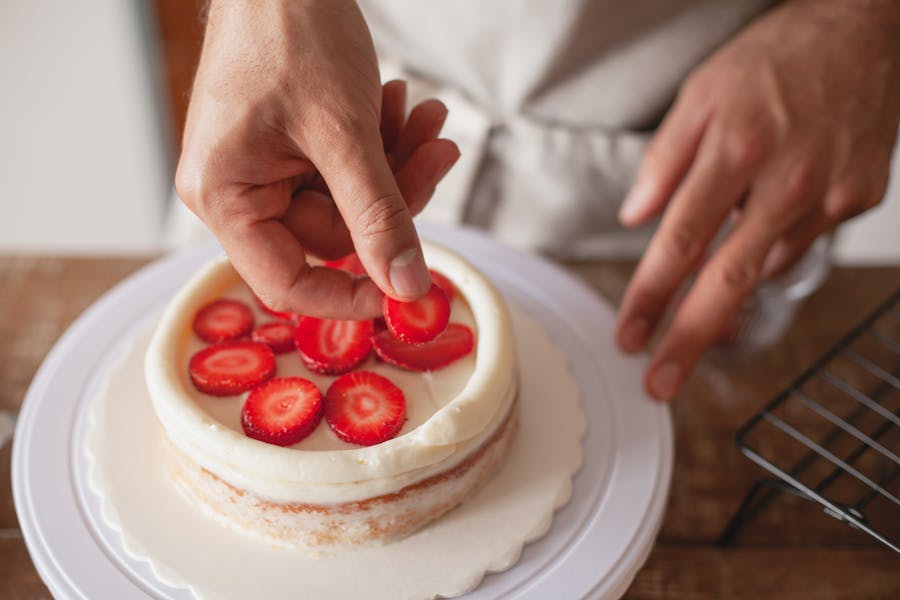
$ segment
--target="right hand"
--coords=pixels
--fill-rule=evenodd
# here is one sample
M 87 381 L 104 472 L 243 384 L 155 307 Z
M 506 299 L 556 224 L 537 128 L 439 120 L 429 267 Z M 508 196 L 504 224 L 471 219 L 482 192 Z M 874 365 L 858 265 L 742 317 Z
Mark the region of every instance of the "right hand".
M 326 318 L 357 319 L 380 315 L 382 293 L 400 300 L 412 300 L 426 293 L 431 284 L 411 217 L 424 207 L 438 182 L 460 156 L 454 143 L 437 138 L 447 111 L 436 99 L 419 103 L 405 120 L 405 83 L 389 82 L 382 90 L 372 41 L 357 5 L 349 0 L 264 2 L 214 0 L 211 6 L 202 55 L 195 80 L 176 177 L 176 190 L 187 206 L 211 228 L 241 276 L 268 307 Z M 355 250 L 371 278 L 356 279 L 340 270 L 314 267 L 307 263 L 307 253 L 326 259 L 338 258 Z

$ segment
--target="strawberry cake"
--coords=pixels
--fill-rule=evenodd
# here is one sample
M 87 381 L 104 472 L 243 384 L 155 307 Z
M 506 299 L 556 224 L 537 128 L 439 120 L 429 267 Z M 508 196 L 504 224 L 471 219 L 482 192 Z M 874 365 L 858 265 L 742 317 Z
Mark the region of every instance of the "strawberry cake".
M 224 256 L 207 264 L 180 291 L 166 309 L 146 353 L 145 370 L 154 410 L 163 431 L 166 473 L 182 493 L 206 513 L 243 532 L 283 546 L 316 550 L 388 542 L 406 536 L 460 504 L 494 473 L 509 448 L 516 426 L 517 373 L 512 329 L 506 304 L 493 285 L 466 260 L 442 247 L 426 243 L 422 245 L 434 284 L 428 295 L 413 304 L 384 299 L 384 318 L 368 321 L 334 321 L 271 311 L 257 300 Z M 358 259 L 324 265 L 360 274 Z

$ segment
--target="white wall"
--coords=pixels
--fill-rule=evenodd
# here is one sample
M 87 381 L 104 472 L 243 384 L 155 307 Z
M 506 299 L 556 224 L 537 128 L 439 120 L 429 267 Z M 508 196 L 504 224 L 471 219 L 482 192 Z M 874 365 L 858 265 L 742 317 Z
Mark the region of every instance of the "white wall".
M 0 251 L 101 253 L 106 252 L 138 252 L 156 249 L 170 184 L 166 139 L 168 133 L 161 128 L 143 19 L 141 0 L 13 1 L 0 2 L 0 246 Z

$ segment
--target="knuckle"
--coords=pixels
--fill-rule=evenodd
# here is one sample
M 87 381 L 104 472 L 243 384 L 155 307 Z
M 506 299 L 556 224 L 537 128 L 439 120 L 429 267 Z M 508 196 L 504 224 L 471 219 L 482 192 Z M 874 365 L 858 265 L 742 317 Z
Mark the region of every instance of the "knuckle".
M 324 142 L 336 145 L 357 144 L 360 140 L 367 139 L 372 135 L 373 127 L 377 120 L 360 111 L 334 105 L 335 106 L 323 106 L 312 110 L 306 115 L 308 120 L 302 126 L 308 132 L 317 132 Z
M 783 182 L 784 195 L 787 200 L 793 203 L 804 199 L 808 197 L 812 191 L 816 175 L 814 162 L 809 159 L 803 159 L 796 162 L 788 171 Z
M 274 311 L 285 312 L 293 311 L 303 313 L 309 308 L 310 293 L 309 295 L 307 275 L 311 272 L 307 264 L 303 263 L 295 273 L 280 278 L 264 290 L 260 290 L 259 296 L 265 305 Z
M 398 194 L 391 194 L 379 197 L 365 204 L 359 212 L 357 219 L 357 229 L 360 234 L 366 237 L 373 237 L 399 231 L 405 226 L 409 219 L 407 208 Z
M 668 255 L 685 262 L 693 262 L 699 257 L 701 249 L 701 243 L 699 237 L 695 232 L 684 226 L 680 226 L 671 230 L 665 238 L 665 250 Z
M 184 204 L 196 212 L 196 208 L 202 187 L 201 178 L 197 168 L 183 159 L 178 164 L 175 175 L 175 189 L 177 194 Z
M 776 228 L 783 226 L 785 222 L 792 222 L 810 210 L 818 200 L 814 193 L 818 188 L 816 184 L 817 175 L 815 166 L 811 160 L 803 159 L 792 165 L 785 173 L 780 182 L 780 191 L 772 195 L 768 200 L 768 215 L 769 225 Z
M 834 186 L 829 193 L 824 208 L 825 217 L 836 224 L 856 216 L 879 205 L 884 198 L 885 187 L 881 186 L 867 187 L 845 183 L 839 183 Z
M 744 172 L 753 168 L 762 162 L 769 150 L 768 136 L 762 129 L 752 130 L 744 129 L 725 137 L 722 153 L 725 169 L 730 172 Z
M 741 295 L 749 293 L 755 287 L 759 274 L 759 270 L 755 265 L 736 260 L 731 260 L 721 265 L 717 270 L 717 281 L 726 289 L 731 290 Z
M 221 194 L 217 192 L 222 186 L 210 172 L 209 157 L 199 160 L 183 157 L 177 167 L 175 177 L 175 190 L 178 196 L 189 209 L 206 223 L 211 225 L 223 208 L 223 204 L 220 200 Z
M 834 185 L 828 195 L 824 207 L 824 215 L 831 221 L 837 223 L 851 218 L 876 207 L 882 202 L 886 188 L 886 180 L 883 182 L 879 180 L 873 184 L 866 185 L 841 182 Z
M 360 139 L 368 129 L 367 124 L 358 114 L 341 111 L 326 111 L 328 117 L 329 129 L 332 135 L 339 139 L 344 139 L 353 140 Z
M 832 187 L 825 203 L 824 209 L 825 217 L 834 222 L 839 222 L 851 217 L 868 208 L 867 203 L 871 201 L 869 196 L 864 193 L 860 186 L 852 184 L 848 182 L 841 182 L 836 184 Z

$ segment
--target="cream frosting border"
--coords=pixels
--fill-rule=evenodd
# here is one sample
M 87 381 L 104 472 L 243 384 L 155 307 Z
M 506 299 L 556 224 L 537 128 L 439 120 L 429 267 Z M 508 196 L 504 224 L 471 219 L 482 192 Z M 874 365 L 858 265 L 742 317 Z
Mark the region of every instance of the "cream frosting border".
M 491 282 L 462 257 L 434 243 L 422 243 L 426 262 L 446 275 L 468 302 L 477 327 L 476 363 L 469 380 L 459 394 L 417 428 L 377 446 L 331 451 L 306 451 L 280 447 L 253 440 L 218 423 L 187 396 L 181 375 L 180 348 L 189 332 L 196 307 L 218 295 L 240 279 L 225 256 L 213 260 L 195 274 L 167 305 L 151 341 L 144 361 L 147 384 L 157 416 L 173 443 L 204 467 L 231 483 L 277 501 L 347 499 L 362 491 L 358 486 L 340 485 L 370 481 L 366 488 L 386 493 L 423 478 L 462 459 L 501 423 L 516 393 L 515 351 L 510 318 L 504 300 Z

